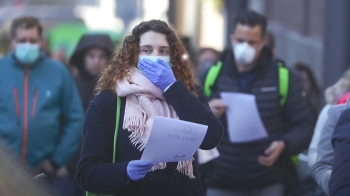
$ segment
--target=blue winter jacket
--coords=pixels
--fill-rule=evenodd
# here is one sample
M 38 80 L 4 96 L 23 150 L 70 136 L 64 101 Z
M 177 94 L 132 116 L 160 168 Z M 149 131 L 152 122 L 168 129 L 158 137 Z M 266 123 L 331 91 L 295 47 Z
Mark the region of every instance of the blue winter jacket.
M 82 138 L 82 127 L 84 118 L 84 114 L 81 101 L 75 84 L 67 68 L 62 64 L 49 58 L 43 53 L 34 65 L 30 67 L 22 67 L 15 58 L 13 53 L 11 53 L 0 60 L 0 136 L 6 143 L 0 145 L 9 147 L 16 154 L 22 156 L 22 161 L 34 167 L 38 166 L 46 159 L 52 159 L 57 166 L 63 166 L 67 164 L 79 148 Z

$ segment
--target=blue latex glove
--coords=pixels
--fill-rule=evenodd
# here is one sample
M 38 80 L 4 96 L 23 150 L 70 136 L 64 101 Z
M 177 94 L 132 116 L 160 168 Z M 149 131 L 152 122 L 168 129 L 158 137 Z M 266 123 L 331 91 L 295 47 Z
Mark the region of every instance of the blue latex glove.
M 150 162 L 139 160 L 133 160 L 135 161 L 130 161 L 128 165 L 127 166 L 127 173 L 130 179 L 134 181 L 137 181 L 143 179 L 146 175 L 149 170 L 154 166 L 154 164 Z
M 167 63 L 160 59 L 157 60 L 157 62 L 152 61 L 148 59 L 142 59 L 139 63 L 139 67 L 140 69 L 152 83 L 160 88 L 164 91 L 168 86 L 176 81 L 176 79 L 173 72 L 171 68 Z

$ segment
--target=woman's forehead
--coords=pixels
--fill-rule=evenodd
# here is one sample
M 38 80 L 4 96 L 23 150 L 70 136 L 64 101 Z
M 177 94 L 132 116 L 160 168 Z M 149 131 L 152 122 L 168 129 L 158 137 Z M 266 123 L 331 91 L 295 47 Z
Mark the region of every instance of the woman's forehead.
M 166 35 L 152 31 L 150 31 L 143 33 L 140 37 L 140 46 L 147 46 L 158 47 L 169 46 L 169 44 L 166 39 Z

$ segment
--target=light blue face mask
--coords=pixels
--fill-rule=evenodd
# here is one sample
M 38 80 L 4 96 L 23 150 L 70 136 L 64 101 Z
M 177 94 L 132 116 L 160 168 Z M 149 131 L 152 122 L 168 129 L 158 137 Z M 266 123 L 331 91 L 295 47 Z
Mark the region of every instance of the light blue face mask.
M 170 61 L 170 56 L 139 56 L 139 61 L 141 61 L 143 59 L 148 59 L 152 61 L 157 62 L 158 59 L 160 59 L 167 63 L 168 64 L 170 65 L 168 66 L 172 66 L 171 62 Z
M 18 43 L 17 45 L 16 43 L 15 55 L 19 61 L 23 63 L 25 65 L 31 65 L 38 59 L 40 51 L 40 48 L 38 44 L 24 43 Z

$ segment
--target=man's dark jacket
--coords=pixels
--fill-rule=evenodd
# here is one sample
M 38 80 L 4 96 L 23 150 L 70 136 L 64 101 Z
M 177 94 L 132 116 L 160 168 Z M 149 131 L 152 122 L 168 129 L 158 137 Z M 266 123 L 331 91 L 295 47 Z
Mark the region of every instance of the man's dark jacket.
M 275 183 L 286 183 L 288 171 L 293 165 L 290 160 L 290 157 L 299 153 L 308 147 L 313 134 L 313 128 L 315 121 L 302 88 L 302 79 L 290 70 L 290 75 L 289 90 L 286 104 L 282 107 L 280 104 L 281 97 L 279 91 L 279 72 L 277 61 L 273 60 L 271 51 L 266 47 L 264 47 L 258 60 L 257 66 L 249 72 L 255 77 L 243 77 L 249 79 L 249 81 L 244 81 L 239 77 L 243 75 L 236 68 L 232 50 L 225 51 L 222 57 L 223 67 L 213 88 L 213 93 L 210 99 L 220 98 L 220 92 L 243 92 L 251 94 L 255 96 L 257 105 L 261 118 L 269 136 L 266 138 L 251 142 L 243 143 L 231 143 L 228 136 L 226 115 L 223 115 L 220 119 L 225 129 L 225 134 L 218 148 L 220 156 L 209 164 L 209 170 L 207 174 L 206 183 L 207 187 L 213 188 L 237 190 L 249 190 L 262 188 Z M 258 157 L 264 155 L 264 151 L 269 147 L 272 142 L 278 140 L 285 141 L 286 147 L 279 159 L 273 166 L 269 167 L 264 166 L 258 163 Z

